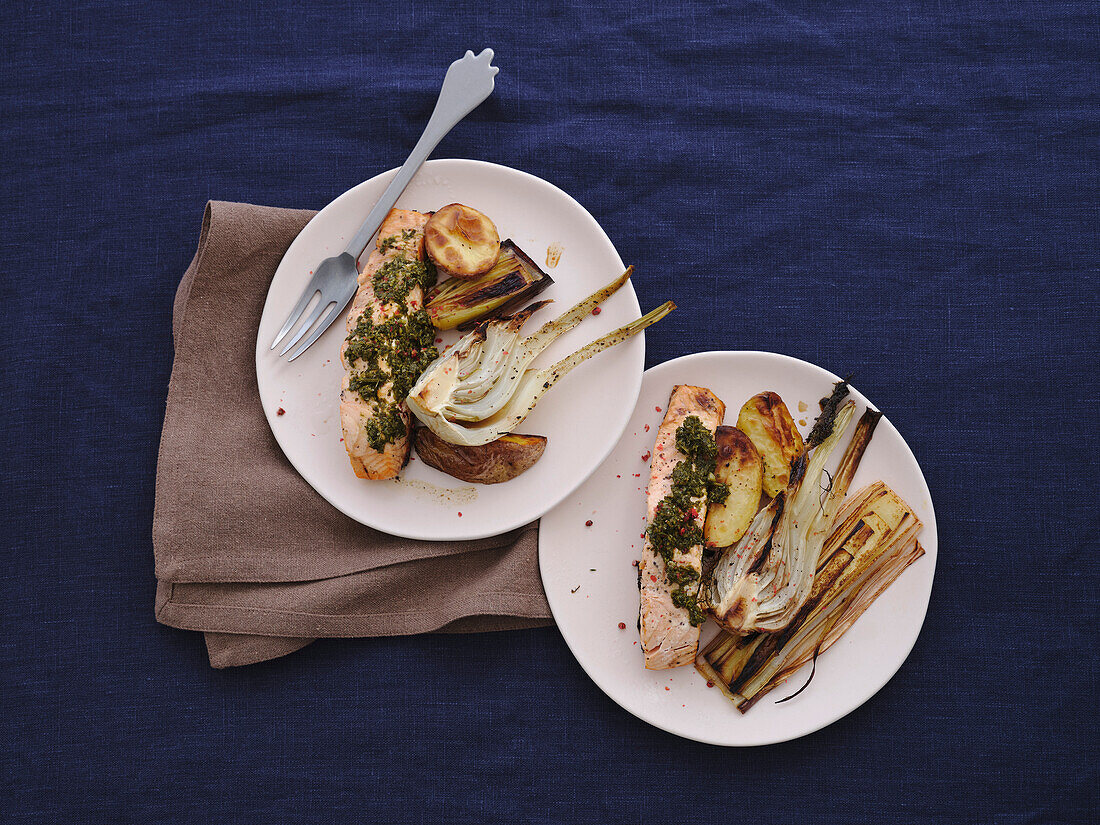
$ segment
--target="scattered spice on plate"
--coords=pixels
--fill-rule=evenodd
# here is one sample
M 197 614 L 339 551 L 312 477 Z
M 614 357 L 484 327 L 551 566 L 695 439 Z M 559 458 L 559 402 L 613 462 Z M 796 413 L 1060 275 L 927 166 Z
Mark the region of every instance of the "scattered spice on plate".
M 281 416 L 285 415 L 285 409 L 281 407 L 279 407 L 277 411 L 277 416 Z
M 599 306 L 597 306 L 592 310 L 591 314 L 597 316 L 601 313 L 601 310 Z
M 651 457 L 651 453 L 647 451 L 646 453 L 642 454 L 641 459 L 644 462 L 648 462 Z
M 577 586 L 570 591 L 571 593 L 575 593 L 580 589 L 580 585 Z
M 619 622 L 617 627 L 621 630 L 625 630 L 626 626 L 625 622 Z
M 585 521 L 585 525 L 586 527 L 590 527 L 593 525 L 593 521 L 590 519 Z

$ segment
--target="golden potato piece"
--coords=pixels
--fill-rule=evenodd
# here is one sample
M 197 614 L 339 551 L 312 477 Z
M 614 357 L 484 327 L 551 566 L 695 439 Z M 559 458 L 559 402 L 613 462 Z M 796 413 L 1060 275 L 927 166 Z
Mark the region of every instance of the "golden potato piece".
M 715 474 L 718 481 L 729 486 L 729 495 L 724 503 L 711 505 L 708 510 L 704 530 L 705 541 L 717 547 L 727 547 L 740 539 L 748 528 L 758 509 L 762 488 L 764 464 L 759 452 L 745 433 L 734 427 L 723 425 L 716 428 L 715 439 L 718 453 Z
M 761 456 L 764 465 L 763 490 L 768 496 L 773 497 L 788 485 L 791 461 L 803 450 L 803 440 L 786 405 L 777 393 L 768 391 L 761 393 L 749 399 L 741 409 L 736 426 L 747 435 Z
M 461 278 L 470 278 L 487 272 L 496 261 L 500 252 L 500 239 L 494 223 L 485 215 L 472 207 L 454 203 L 443 207 L 433 214 L 424 227 L 425 251 L 443 273 Z
M 547 438 L 542 436 L 509 434 L 487 444 L 478 446 L 461 446 L 448 443 L 425 426 L 417 430 L 415 441 L 417 455 L 428 465 L 458 479 L 469 482 L 491 484 L 509 481 L 524 472 L 536 463 L 545 450 Z

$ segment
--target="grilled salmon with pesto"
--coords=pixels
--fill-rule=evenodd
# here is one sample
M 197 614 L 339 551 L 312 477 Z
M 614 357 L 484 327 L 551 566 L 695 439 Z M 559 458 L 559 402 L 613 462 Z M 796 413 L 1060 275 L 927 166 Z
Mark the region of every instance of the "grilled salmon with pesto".
M 640 634 L 646 669 L 667 669 L 693 663 L 706 611 L 699 601 L 702 571 L 703 529 L 708 503 L 721 501 L 729 489 L 715 481 L 714 471 L 717 454 L 713 432 L 722 423 L 726 405 L 708 389 L 689 385 L 674 386 L 651 454 L 651 474 L 647 492 L 647 531 L 639 565 L 640 613 Z
M 360 264 L 359 286 L 346 319 L 347 335 L 339 352 L 345 371 L 342 381 L 340 412 L 344 443 L 353 470 L 360 479 L 386 479 L 395 477 L 408 460 L 411 444 L 411 416 L 403 400 L 425 367 L 439 355 L 434 343 L 435 329 L 423 307 L 425 290 L 435 284 L 435 270 L 424 254 L 424 226 L 430 215 L 413 211 L 393 209 L 380 227 L 376 246 Z

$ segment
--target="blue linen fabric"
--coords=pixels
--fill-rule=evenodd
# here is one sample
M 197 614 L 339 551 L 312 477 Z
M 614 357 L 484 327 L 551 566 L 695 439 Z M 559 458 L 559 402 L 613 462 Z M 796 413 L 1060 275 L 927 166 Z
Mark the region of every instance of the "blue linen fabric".
M 1098 530 L 1096 466 L 1100 164 L 1100 16 L 1096 2 L 742 2 L 733 4 L 512 2 L 477 4 L 321 2 L 180 3 L 149 1 L 2 4 L 3 329 L 4 557 L 0 651 L 0 819 L 7 822 L 699 822 L 1080 823 L 1098 819 Z M 733 751 L 682 741 L 630 717 L 589 682 L 554 628 L 483 635 L 320 641 L 282 660 L 221 673 L 208 666 L 201 636 L 155 624 L 150 536 L 155 458 L 171 361 L 170 314 L 175 285 L 191 257 L 207 198 L 317 209 L 350 186 L 402 161 L 428 117 L 444 66 L 468 48 L 495 47 L 501 71 L 494 96 L 446 139 L 435 156 L 473 157 L 521 168 L 568 190 L 595 215 L 639 275 L 634 283 L 645 308 L 672 296 L 682 308 L 647 334 L 647 365 L 703 349 L 764 349 L 787 353 L 845 374 L 886 412 L 915 450 L 933 492 L 941 538 L 936 582 L 923 634 L 898 676 L 860 709 L 819 733 L 779 746 Z

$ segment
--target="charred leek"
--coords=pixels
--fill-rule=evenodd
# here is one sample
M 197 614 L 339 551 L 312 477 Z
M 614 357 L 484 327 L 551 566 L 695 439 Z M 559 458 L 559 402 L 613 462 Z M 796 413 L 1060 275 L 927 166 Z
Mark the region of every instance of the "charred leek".
M 452 444 L 472 446 L 488 443 L 511 431 L 524 420 L 544 393 L 572 369 L 592 356 L 629 338 L 662 318 L 676 307 L 670 301 L 639 319 L 600 338 L 547 368 L 540 370 L 528 368 L 535 358 L 560 336 L 580 323 L 600 303 L 622 286 L 633 271 L 629 269 L 622 275 L 528 337 L 520 339 L 519 332 L 532 307 L 509 318 L 496 319 L 480 326 L 444 353 L 425 369 L 406 400 L 414 415 L 440 437 Z
M 825 545 L 811 595 L 794 620 L 782 633 L 755 633 L 744 637 L 722 631 L 696 659 L 696 668 L 709 681 L 719 686 L 743 713 L 801 666 L 831 646 L 896 578 L 924 552 L 915 538 L 922 525 L 908 505 L 882 482 L 875 482 L 854 496 L 838 513 L 837 523 Z
M 482 275 L 471 278 L 450 278 L 432 290 L 427 296 L 425 308 L 435 327 L 441 330 L 465 327 L 475 321 L 493 313 L 503 314 L 536 296 L 553 283 L 552 279 L 545 273 L 517 246 L 509 239 L 500 244 L 500 254 L 492 268 Z

